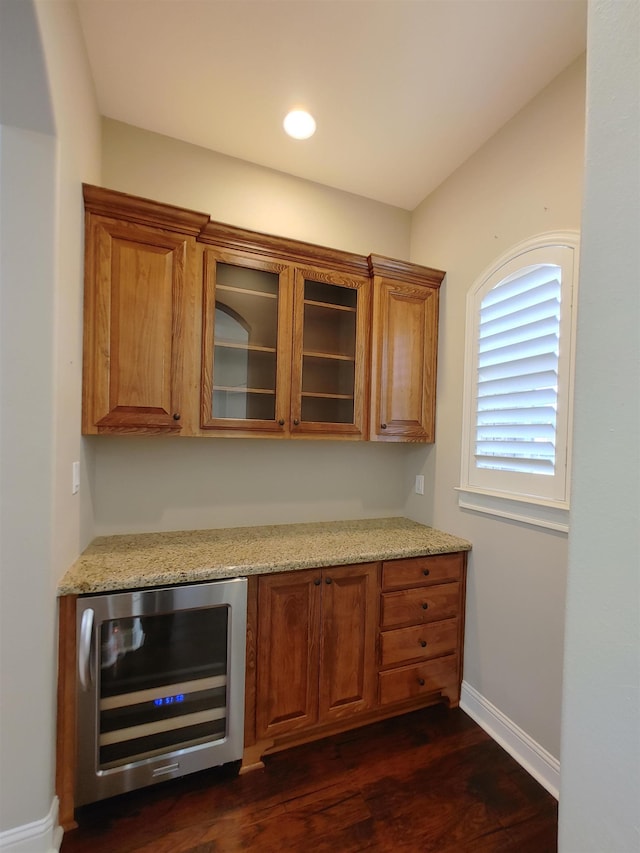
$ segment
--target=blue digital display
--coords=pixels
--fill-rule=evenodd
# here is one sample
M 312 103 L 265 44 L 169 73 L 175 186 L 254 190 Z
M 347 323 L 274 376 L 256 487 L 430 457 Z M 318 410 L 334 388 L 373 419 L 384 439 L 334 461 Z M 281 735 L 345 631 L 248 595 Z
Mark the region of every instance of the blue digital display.
M 177 695 L 158 698 L 153 700 L 153 704 L 157 707 L 161 707 L 183 702 L 185 698 L 184 694 L 177 694 Z

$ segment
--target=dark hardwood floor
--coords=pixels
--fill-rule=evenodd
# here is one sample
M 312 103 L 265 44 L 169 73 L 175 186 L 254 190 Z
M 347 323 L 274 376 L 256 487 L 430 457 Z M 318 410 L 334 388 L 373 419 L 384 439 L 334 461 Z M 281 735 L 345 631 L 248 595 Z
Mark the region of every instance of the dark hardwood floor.
M 266 768 L 237 777 L 227 768 L 217 768 L 78 809 L 79 828 L 65 834 L 60 853 L 213 853 L 303 851 L 346 853 L 358 851 L 408 851 L 415 853 L 488 853 L 493 850 L 517 853 L 553 853 L 557 845 L 557 802 L 463 712 L 436 706 L 265 758 Z

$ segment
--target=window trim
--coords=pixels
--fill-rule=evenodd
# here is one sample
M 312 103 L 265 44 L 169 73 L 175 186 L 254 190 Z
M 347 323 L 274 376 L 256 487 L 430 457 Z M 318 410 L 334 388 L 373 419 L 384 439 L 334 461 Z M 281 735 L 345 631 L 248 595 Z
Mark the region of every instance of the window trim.
M 579 231 L 570 230 L 542 233 L 517 244 L 505 252 L 476 279 L 467 294 L 463 399 L 463 421 L 461 455 L 461 481 L 458 490 L 458 503 L 461 508 L 563 532 L 569 529 L 574 368 L 575 362 L 576 312 L 579 265 Z M 515 491 L 509 486 L 509 472 L 494 471 L 486 478 L 493 481 L 479 483 L 470 475 L 477 470 L 474 463 L 475 453 L 476 415 L 474 408 L 477 379 L 477 351 L 480 305 L 483 297 L 501 281 L 519 269 L 539 263 L 556 262 L 544 255 L 544 250 L 569 249 L 571 253 L 570 261 L 562 264 L 561 298 L 563 311 L 569 310 L 561 326 L 561 345 L 563 349 L 558 411 L 560 415 L 556 432 L 558 445 L 564 458 L 563 470 L 554 475 L 554 482 L 560 484 L 555 497 Z M 568 277 L 565 267 L 570 267 Z

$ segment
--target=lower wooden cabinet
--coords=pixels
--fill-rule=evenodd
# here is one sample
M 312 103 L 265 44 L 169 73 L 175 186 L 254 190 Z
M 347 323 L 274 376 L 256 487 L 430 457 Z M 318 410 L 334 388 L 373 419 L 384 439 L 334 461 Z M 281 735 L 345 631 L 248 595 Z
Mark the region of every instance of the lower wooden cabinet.
M 458 660 L 456 655 L 449 654 L 424 663 L 411 666 L 399 667 L 380 673 L 380 701 L 382 705 L 414 698 L 418 699 L 422 696 L 455 688 L 458 669 Z
M 378 564 L 362 564 L 354 566 L 285 573 L 260 577 L 258 585 L 258 600 L 256 714 L 256 734 L 258 739 L 273 737 L 353 715 L 372 708 L 376 689 L 375 650 L 378 605 Z
M 347 566 L 280 573 L 253 578 L 249 609 L 245 768 L 256 764 L 265 753 L 442 701 L 453 707 L 459 703 L 463 650 L 466 552 Z
M 466 554 L 455 553 L 386 562 L 382 564 L 382 587 L 381 591 L 379 701 L 382 706 L 413 699 L 417 701 L 436 693 L 453 705 L 459 702 L 462 668 Z

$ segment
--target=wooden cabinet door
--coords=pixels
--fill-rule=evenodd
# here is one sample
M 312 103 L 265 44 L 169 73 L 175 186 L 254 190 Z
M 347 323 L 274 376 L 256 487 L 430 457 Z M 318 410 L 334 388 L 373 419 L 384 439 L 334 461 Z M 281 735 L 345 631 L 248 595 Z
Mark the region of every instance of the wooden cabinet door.
M 188 255 L 196 249 L 192 238 L 160 229 L 89 214 L 87 230 L 83 416 L 83 433 L 135 431 L 180 431 L 182 423 L 184 347 L 185 343 L 184 305 L 185 276 Z
M 435 404 L 438 327 L 439 288 L 446 273 L 442 271 L 371 254 L 368 260 L 374 283 L 373 312 L 370 439 L 380 441 L 433 442 L 435 437 Z
M 432 442 L 435 436 L 435 401 L 438 315 L 438 289 L 382 279 L 377 284 L 375 293 L 374 326 L 374 369 L 376 373 L 376 395 L 372 420 L 372 439 L 377 440 L 402 440 Z
M 373 708 L 376 686 L 376 639 L 379 597 L 377 564 L 363 564 L 323 570 L 322 597 L 322 621 L 320 651 L 320 721 L 325 722 L 335 720 Z
M 320 602 L 322 590 L 320 569 L 263 576 L 259 577 L 256 709 L 256 737 L 261 739 L 309 727 L 318 721 Z
M 370 281 L 364 277 L 319 269 L 297 267 L 295 274 L 295 290 L 291 387 L 291 434 L 366 438 L 368 416 L 368 368 L 370 329 Z
M 291 267 L 285 263 L 246 253 L 205 248 L 203 255 L 203 272 L 204 276 L 201 427 L 206 430 L 229 430 L 236 434 L 260 432 L 287 435 L 289 431 L 292 293 L 291 288 Z

